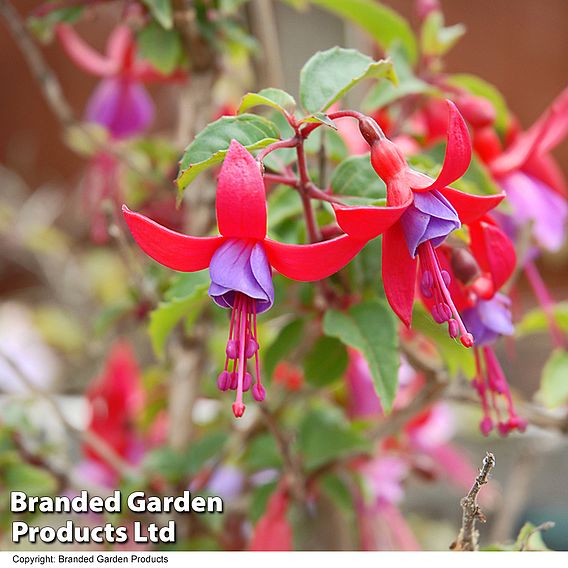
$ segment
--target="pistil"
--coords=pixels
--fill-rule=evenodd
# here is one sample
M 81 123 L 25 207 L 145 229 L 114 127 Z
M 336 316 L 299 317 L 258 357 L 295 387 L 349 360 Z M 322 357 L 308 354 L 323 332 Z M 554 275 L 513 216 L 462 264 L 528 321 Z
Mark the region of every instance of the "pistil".
M 424 297 L 433 300 L 431 311 L 433 319 L 438 323 L 448 322 L 448 334 L 453 338 L 459 337 L 462 344 L 466 347 L 472 347 L 474 340 L 472 334 L 468 332 L 452 299 L 449 289 L 451 282 L 450 274 L 446 270 L 442 270 L 435 251 L 430 241 L 426 241 L 418 247 L 418 254 L 420 261 L 421 275 L 421 291 Z

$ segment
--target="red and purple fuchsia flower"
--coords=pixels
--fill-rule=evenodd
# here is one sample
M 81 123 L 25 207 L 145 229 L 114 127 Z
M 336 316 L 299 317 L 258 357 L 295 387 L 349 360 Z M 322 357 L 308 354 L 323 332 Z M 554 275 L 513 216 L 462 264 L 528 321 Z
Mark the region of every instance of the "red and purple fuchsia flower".
M 382 274 L 386 297 L 393 310 L 408 327 L 411 323 L 417 271 L 420 266 L 420 288 L 423 296 L 433 299 L 431 313 L 437 323 L 448 322 L 448 333 L 453 338 L 459 337 L 464 346 L 472 347 L 474 340 L 461 318 L 450 293 L 450 274 L 442 268 L 435 249 L 444 242 L 448 235 L 465 223 L 470 223 L 496 206 L 503 199 L 504 194 L 485 196 L 469 195 L 447 186 L 465 174 L 471 159 L 471 146 L 467 125 L 454 104 L 447 100 L 449 108 L 448 141 L 442 170 L 436 180 L 410 168 L 398 147 L 384 136 L 375 125 L 361 122 L 361 132 L 371 147 L 371 163 L 376 172 L 386 182 L 387 194 L 386 207 L 365 206 L 359 207 L 335 206 L 337 221 L 344 232 L 360 238 L 371 239 L 384 232 L 382 243 Z
M 487 436 L 496 426 L 500 434 L 505 435 L 514 430 L 523 431 L 528 423 L 516 413 L 507 379 L 493 350 L 493 344 L 502 336 L 512 335 L 513 330 L 510 299 L 499 291 L 512 275 L 516 265 L 516 254 L 512 242 L 493 220 L 486 216 L 468 225 L 470 241 L 469 248 L 452 248 L 444 245 L 441 249 L 440 260 L 443 267 L 451 276 L 451 292 L 465 325 L 475 338 L 474 352 L 476 371 L 472 384 L 480 398 L 483 414 L 479 430 Z
M 270 309 L 274 301 L 272 269 L 296 281 L 311 281 L 325 278 L 343 268 L 361 249 L 367 241 L 345 234 L 327 241 L 306 245 L 294 245 L 277 242 L 267 238 L 267 210 L 265 189 L 260 165 L 241 144 L 233 139 L 218 177 L 216 208 L 219 236 L 197 237 L 181 234 L 166 228 L 124 206 L 123 212 L 131 233 L 143 251 L 159 263 L 178 271 L 191 272 L 209 268 L 211 281 L 209 295 L 217 305 L 232 310 L 224 369 L 218 377 L 217 384 L 220 390 L 236 390 L 236 398 L 232 411 L 237 418 L 244 414 L 243 393 L 251 390 L 253 398 L 259 402 L 265 399 L 266 393 L 261 381 L 257 327 L 257 315 Z M 250 362 L 253 368 L 255 380 L 247 369 Z
M 155 113 L 154 104 L 143 83 L 162 82 L 183 77 L 178 71 L 171 75 L 165 75 L 156 70 L 147 62 L 136 58 L 137 47 L 131 29 L 126 25 L 119 25 L 113 30 L 108 41 L 105 55 L 101 55 L 87 44 L 83 40 L 69 24 L 59 24 L 56 29 L 59 41 L 72 61 L 80 68 L 86 72 L 102 79 L 87 103 L 86 120 L 106 127 L 113 139 L 123 139 L 143 132 L 153 120 Z

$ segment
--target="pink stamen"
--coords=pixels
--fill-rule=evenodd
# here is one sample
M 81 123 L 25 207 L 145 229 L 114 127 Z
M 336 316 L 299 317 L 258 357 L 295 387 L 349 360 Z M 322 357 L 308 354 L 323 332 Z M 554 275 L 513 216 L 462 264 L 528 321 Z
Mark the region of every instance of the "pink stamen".
M 452 299 L 449 289 L 451 281 L 450 275 L 446 270 L 442 270 L 433 247 L 429 240 L 417 247 L 422 272 L 421 287 L 424 296 L 428 298 L 434 298 L 434 304 L 431 311 L 434 320 L 438 323 L 449 322 L 448 331 L 451 337 L 460 336 L 461 343 L 466 347 L 471 347 L 474 342 L 473 336 L 467 330 Z
M 229 389 L 236 390 L 236 399 L 232 406 L 235 417 L 239 418 L 244 414 L 246 406 L 243 402 L 243 393 L 252 390 L 253 398 L 258 401 L 264 400 L 266 393 L 260 381 L 259 345 L 258 340 L 256 317 L 256 301 L 241 293 L 236 292 L 231 317 L 231 321 L 226 349 L 226 355 L 224 369 L 220 374 L 217 380 L 217 385 L 220 390 L 225 391 Z M 255 361 L 256 381 L 254 385 L 251 373 L 247 371 L 247 361 L 254 357 Z
M 480 397 L 483 413 L 483 418 L 480 424 L 480 429 L 486 437 L 493 428 L 494 421 L 491 415 L 495 418 L 500 435 L 506 435 L 513 430 L 524 431 L 527 425 L 526 421 L 517 415 L 507 381 L 502 369 L 491 347 L 484 346 L 481 352 L 477 347 L 474 351 L 476 366 L 476 377 L 472 383 Z M 508 415 L 506 421 L 502 417 L 503 404 Z M 483 362 L 480 355 L 480 352 L 483 356 Z
M 555 303 L 543 279 L 533 261 L 529 261 L 524 265 L 524 270 L 528 280 L 543 311 L 548 321 L 549 331 L 553 342 L 556 347 L 565 348 L 567 344 L 566 337 L 556 321 L 554 310 Z

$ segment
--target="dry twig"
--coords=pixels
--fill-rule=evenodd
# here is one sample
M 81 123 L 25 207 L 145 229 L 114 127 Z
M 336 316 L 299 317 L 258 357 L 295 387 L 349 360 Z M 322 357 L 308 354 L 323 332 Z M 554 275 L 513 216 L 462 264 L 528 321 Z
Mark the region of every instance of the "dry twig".
M 486 519 L 477 502 L 477 498 L 482 486 L 488 482 L 488 478 L 492 470 L 495 466 L 495 456 L 491 453 L 487 452 L 483 462 L 481 470 L 476 478 L 472 487 L 467 495 L 462 499 L 460 504 L 463 510 L 462 519 L 462 526 L 457 538 L 450 547 L 451 550 L 458 551 L 477 551 L 479 548 L 478 542 L 479 534 L 476 528 L 476 521 L 485 522 Z

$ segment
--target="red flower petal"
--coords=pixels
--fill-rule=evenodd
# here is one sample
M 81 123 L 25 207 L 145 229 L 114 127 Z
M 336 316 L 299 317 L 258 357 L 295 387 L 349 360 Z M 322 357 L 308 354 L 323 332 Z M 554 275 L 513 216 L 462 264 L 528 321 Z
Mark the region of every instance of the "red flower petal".
M 212 256 L 224 239 L 220 236 L 212 237 L 195 237 L 186 235 L 173 231 L 162 226 L 141 214 L 131 211 L 123 204 L 123 215 L 134 238 L 143 251 L 156 261 L 174 270 L 189 272 L 201 270 L 208 267 Z
M 344 232 L 355 237 L 367 240 L 374 238 L 388 230 L 402 215 L 412 201 L 412 195 L 410 199 L 403 205 L 396 207 L 376 207 L 372 206 L 358 207 L 351 207 L 340 205 L 334 205 L 337 222 Z
M 468 224 L 473 222 L 497 206 L 505 197 L 504 193 L 483 196 L 468 194 L 448 187 L 443 189 L 438 190 L 453 206 L 456 210 L 462 224 Z
M 443 188 L 449 185 L 461 177 L 467 170 L 470 164 L 472 151 L 470 138 L 466 123 L 453 102 L 447 101 L 449 109 L 448 138 L 445 156 L 441 172 L 436 180 L 428 186 L 424 187 L 411 187 L 416 191 L 424 191 Z
M 55 28 L 58 38 L 70 59 L 79 67 L 87 72 L 97 76 L 110 76 L 118 71 L 118 67 L 116 62 L 103 56 L 86 44 L 70 25 L 66 24 L 60 24 Z
M 270 264 L 279 272 L 289 278 L 299 281 L 311 281 L 323 279 L 340 270 L 363 248 L 367 241 L 347 235 L 342 236 L 326 241 L 313 244 L 300 245 L 286 244 L 268 239 L 264 241 L 265 248 Z
M 134 60 L 134 53 L 136 45 L 134 41 L 131 29 L 126 25 L 118 25 L 113 30 L 107 43 L 106 52 L 108 59 L 116 63 L 119 68 L 129 65 Z
M 217 218 L 220 234 L 226 237 L 263 240 L 266 234 L 266 221 L 267 217 L 265 189 L 259 163 L 252 156 L 238 141 L 232 140 L 219 175 L 218 180 L 216 203 Z
M 278 489 L 270 498 L 267 505 L 266 511 L 256 525 L 250 546 L 250 551 L 291 551 L 293 546 L 293 539 L 291 527 L 287 519 L 288 497 L 284 491 Z
M 532 156 L 545 153 L 554 148 L 568 134 L 568 88 L 566 88 L 555 100 L 540 118 L 533 125 L 528 131 L 518 136 L 514 143 L 496 159 L 490 165 L 490 169 L 495 176 L 502 176 L 515 169 L 521 168 L 528 159 Z
M 410 327 L 412 317 L 412 310 L 415 292 L 417 261 L 410 256 L 401 224 L 397 223 L 393 226 L 383 235 L 382 252 L 382 269 L 383 283 L 387 299 L 393 310 L 406 326 Z
M 488 218 L 469 225 L 471 241 L 470 247 L 472 252 L 483 271 L 489 273 L 492 277 L 494 289 L 499 290 L 512 275 L 516 265 L 516 255 L 514 247 L 509 238 L 493 223 Z

